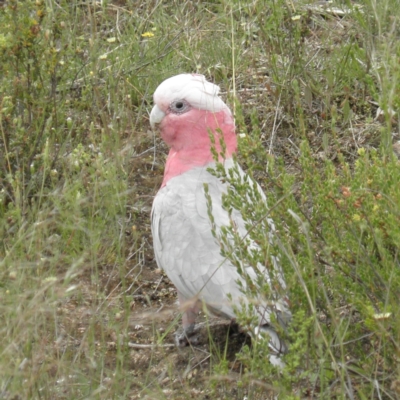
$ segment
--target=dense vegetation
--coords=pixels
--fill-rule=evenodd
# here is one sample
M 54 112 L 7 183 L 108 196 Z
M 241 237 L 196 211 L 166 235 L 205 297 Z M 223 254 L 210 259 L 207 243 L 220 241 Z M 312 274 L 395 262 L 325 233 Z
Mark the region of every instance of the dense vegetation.
M 201 2 L 116 0 L 112 1 L 12 0 L 0 2 L 0 316 L 0 398 L 13 399 L 208 398 L 309 398 L 400 399 L 400 164 L 391 144 L 400 140 L 399 126 L 400 88 L 400 17 L 398 0 L 366 0 L 361 4 L 345 1 L 325 5 L 304 0 L 217 1 Z M 229 257 L 265 262 L 272 252 L 280 255 L 287 279 L 294 320 L 287 335 L 290 347 L 283 373 L 268 365 L 266 343 L 248 344 L 232 354 L 226 333 L 221 344 L 212 334 L 199 362 L 191 348 L 181 358 L 168 342 L 179 323 L 178 313 L 155 320 L 153 314 L 174 302 L 173 289 L 154 264 L 149 233 L 149 214 L 152 198 L 159 185 L 167 149 L 149 129 L 148 118 L 153 91 L 164 78 L 180 72 L 198 72 L 220 85 L 235 115 L 240 141 L 239 161 L 265 189 L 269 203 L 248 202 L 252 189 L 237 177 L 230 177 L 237 188 L 225 200 L 228 207 L 240 208 L 247 219 L 251 235 L 263 249 L 257 255 L 244 248 L 224 249 Z M 265 237 L 265 216 L 272 216 L 279 232 L 273 247 Z M 251 289 L 268 294 L 268 288 L 255 286 Z M 239 319 L 246 325 L 246 313 L 239 313 Z

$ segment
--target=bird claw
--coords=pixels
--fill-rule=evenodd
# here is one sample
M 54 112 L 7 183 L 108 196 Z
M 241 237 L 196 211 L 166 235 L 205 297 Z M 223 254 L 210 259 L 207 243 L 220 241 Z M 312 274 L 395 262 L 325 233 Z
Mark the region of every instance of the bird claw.
M 193 324 L 186 328 L 184 329 L 182 333 L 177 332 L 175 335 L 175 342 L 178 348 L 179 347 L 184 347 L 190 345 L 196 345 L 199 343 L 200 339 L 199 335 L 196 335 L 197 331 L 194 324 Z

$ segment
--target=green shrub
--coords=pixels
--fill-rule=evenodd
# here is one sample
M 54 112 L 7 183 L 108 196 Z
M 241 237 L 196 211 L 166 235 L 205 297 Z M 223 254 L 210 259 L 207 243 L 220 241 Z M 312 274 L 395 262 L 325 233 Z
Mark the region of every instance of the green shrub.
M 337 165 L 327 159 L 322 166 L 312 156 L 307 142 L 302 142 L 300 159 L 301 171 L 296 177 L 286 172 L 282 165 L 271 163 L 268 172 L 271 181 L 267 204 L 260 199 L 257 189 L 246 181 L 234 170 L 227 175 L 221 165 L 217 170 L 219 175 L 230 182 L 232 188 L 224 198 L 224 206 L 227 210 L 238 209 L 245 219 L 249 237 L 242 240 L 234 226 L 215 233 L 222 245 L 222 254 L 230 259 L 243 277 L 248 278 L 240 266 L 263 264 L 274 274 L 270 259 L 271 255 L 279 256 L 287 280 L 292 312 L 294 316 L 289 335 L 290 350 L 286 358 L 287 366 L 278 386 L 284 391 L 283 381 L 288 391 L 295 382 L 302 381 L 305 387 L 313 386 L 324 398 L 340 393 L 368 397 L 374 390 L 389 393 L 397 378 L 390 374 L 398 365 L 400 326 L 396 317 L 400 310 L 400 262 L 399 258 L 400 228 L 400 165 L 397 159 L 387 159 L 374 150 L 359 149 L 353 171 L 341 156 Z M 268 357 L 268 347 L 256 343 L 252 349 L 245 350 L 240 357 L 254 378 L 261 379 L 271 374 L 271 367 L 264 362 Z M 261 281 L 249 285 L 245 295 L 251 298 L 263 297 L 272 301 L 283 294 L 272 290 Z M 278 230 L 272 247 L 269 242 L 267 217 L 272 217 Z M 244 326 L 251 326 L 249 309 L 238 310 L 238 321 Z M 250 237 L 261 247 L 256 253 L 247 243 Z M 355 379 L 359 384 L 352 386 Z

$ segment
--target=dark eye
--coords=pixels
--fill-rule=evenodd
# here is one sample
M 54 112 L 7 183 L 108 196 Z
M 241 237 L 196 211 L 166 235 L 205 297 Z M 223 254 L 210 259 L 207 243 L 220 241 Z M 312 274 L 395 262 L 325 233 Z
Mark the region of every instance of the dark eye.
M 189 110 L 190 108 L 189 104 L 186 101 L 182 100 L 178 100 L 173 102 L 170 104 L 170 110 L 174 113 L 178 114 L 183 113 Z

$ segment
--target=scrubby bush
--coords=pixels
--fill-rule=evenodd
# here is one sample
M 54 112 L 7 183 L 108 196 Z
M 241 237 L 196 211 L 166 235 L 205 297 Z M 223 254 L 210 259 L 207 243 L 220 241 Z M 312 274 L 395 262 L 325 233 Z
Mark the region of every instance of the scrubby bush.
M 225 209 L 238 208 L 246 220 L 250 237 L 260 246 L 260 251 L 255 253 L 238 234 L 234 227 L 217 234 L 223 247 L 223 254 L 239 266 L 238 272 L 245 276 L 239 265 L 255 265 L 260 262 L 274 273 L 270 260 L 271 255 L 279 256 L 286 276 L 293 317 L 289 335 L 290 350 L 286 358 L 287 366 L 279 385 L 283 390 L 285 380 L 291 387 L 295 382 L 303 381 L 303 393 L 309 391 L 328 397 L 341 393 L 351 396 L 369 397 L 371 393 L 392 393 L 397 386 L 397 376 L 392 374 L 398 364 L 399 323 L 396 316 L 399 312 L 400 280 L 399 242 L 400 228 L 400 191 L 398 183 L 400 178 L 400 166 L 397 158 L 385 159 L 374 150 L 368 151 L 361 147 L 353 171 L 341 157 L 336 165 L 327 159 L 322 166 L 312 157 L 308 144 L 303 142 L 300 155 L 301 173 L 295 177 L 287 173 L 281 165 L 271 162 L 268 171 L 270 181 L 267 204 L 261 200 L 255 187 L 246 183 L 238 173 L 225 174 L 223 167 L 217 170 L 233 187 L 224 198 Z M 240 357 L 248 366 L 251 377 L 260 379 L 271 374 L 271 368 L 265 361 L 268 357 L 268 348 L 256 344 L 252 350 L 248 349 Z M 279 295 L 268 287 L 251 285 L 246 293 L 251 299 L 262 293 L 267 302 Z M 277 231 L 272 247 L 267 234 L 269 230 L 267 218 L 273 218 Z M 240 322 L 247 327 L 249 312 L 245 310 L 237 314 Z M 234 246 L 229 245 L 228 237 L 235 237 Z

